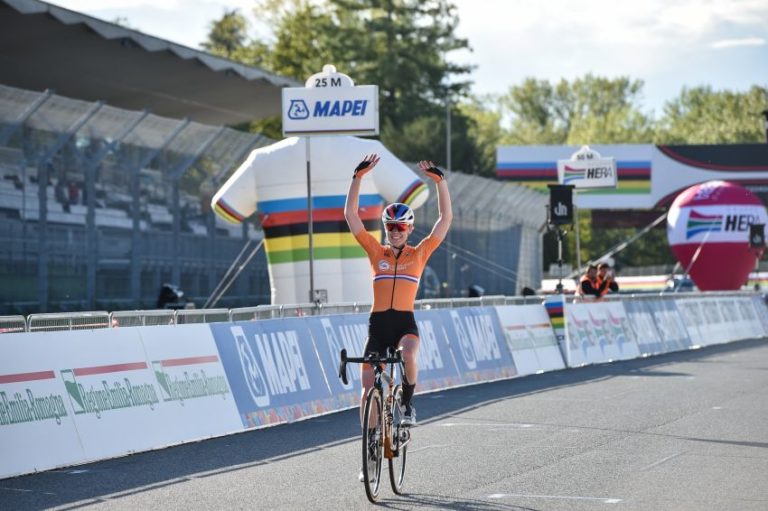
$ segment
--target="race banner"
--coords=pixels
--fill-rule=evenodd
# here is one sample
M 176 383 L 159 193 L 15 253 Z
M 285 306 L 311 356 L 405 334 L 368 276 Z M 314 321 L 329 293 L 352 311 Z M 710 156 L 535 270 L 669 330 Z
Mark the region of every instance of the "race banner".
M 523 375 L 532 374 L 561 369 L 565 367 L 561 351 L 545 307 L 541 305 L 523 305 L 521 306 L 497 306 L 496 309 L 507 344 L 512 354 L 518 374 Z
M 0 346 L 0 454 L 0 478 L 49 469 L 79 462 L 85 459 L 85 454 L 78 438 L 74 416 L 64 384 L 59 375 L 57 362 L 52 353 L 63 339 L 52 339 L 49 333 L 16 333 L 2 335 Z
M 181 437 L 186 440 L 202 438 L 241 431 L 243 427 L 210 327 L 204 324 L 177 325 L 173 330 L 165 326 L 136 327 L 153 374 L 160 404 L 156 414 L 168 436 L 165 443 L 177 443 Z
M 317 355 L 307 323 L 302 317 L 282 319 L 209 324 L 244 427 L 249 428 L 270 424 L 289 422 L 308 416 L 323 413 L 335 409 L 335 401 L 332 397 Z
M 504 339 L 504 335 L 494 307 L 467 307 L 457 309 L 437 311 L 441 316 L 450 348 L 464 384 L 514 377 L 518 374 L 510 351 Z
M 647 303 L 652 314 L 654 323 L 659 331 L 663 346 L 663 352 L 681 351 L 689 348 L 692 344 L 690 337 L 684 321 L 678 309 L 676 301 L 671 298 L 658 298 Z
M 629 327 L 625 332 L 629 340 L 636 343 L 642 355 L 650 355 L 663 353 L 667 350 L 659 329 L 656 324 L 650 303 L 650 300 L 629 300 L 624 303 L 624 305 L 627 316 Z
M 623 304 L 619 302 L 600 302 L 596 303 L 565 304 L 565 314 L 568 352 L 566 356 L 566 363 L 571 367 L 635 358 L 640 355 L 639 349 L 632 336 L 628 336 L 626 332 L 631 329 Z
M 332 395 L 340 409 L 358 406 L 360 402 L 361 392 L 360 368 L 358 364 L 348 364 L 347 369 L 348 384 L 344 385 L 338 375 L 341 349 L 346 349 L 349 357 L 361 357 L 367 336 L 368 326 L 368 314 L 350 314 L 348 315 L 316 316 L 304 318 L 310 331 Z

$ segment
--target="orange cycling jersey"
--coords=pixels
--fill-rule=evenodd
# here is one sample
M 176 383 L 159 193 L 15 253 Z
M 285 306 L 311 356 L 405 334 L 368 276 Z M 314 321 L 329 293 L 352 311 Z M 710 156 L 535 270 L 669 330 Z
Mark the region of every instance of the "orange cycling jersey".
M 370 234 L 362 229 L 355 237 L 366 252 L 370 261 L 373 275 L 373 287 L 374 299 L 371 311 L 376 312 L 391 309 L 402 311 L 413 311 L 420 278 L 430 256 L 440 244 L 440 240 L 430 235 L 425 238 L 415 247 L 406 245 L 396 258 L 391 247 L 382 245 Z

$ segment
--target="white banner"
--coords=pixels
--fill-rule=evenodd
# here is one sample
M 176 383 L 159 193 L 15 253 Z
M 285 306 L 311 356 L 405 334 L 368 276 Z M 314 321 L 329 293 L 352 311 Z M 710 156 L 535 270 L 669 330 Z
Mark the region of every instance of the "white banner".
M 3 335 L 0 346 L 0 478 L 8 476 L 123 455 L 242 430 L 242 425 L 208 324 L 172 327 L 167 326 Z
M 524 305 L 522 306 L 497 306 L 496 308 L 505 336 L 508 345 L 513 357 L 517 370 L 520 375 L 532 374 L 565 368 L 565 364 L 547 313 L 544 305 Z
M 599 302 L 591 303 L 565 304 L 565 312 L 567 347 L 566 362 L 570 367 L 635 358 L 640 355 L 638 345 L 634 342 L 632 334 L 626 335 L 631 328 L 622 302 Z
M 48 355 L 52 347 L 61 341 L 49 333 L 2 334 L 0 348 L 0 478 L 49 469 L 81 462 L 85 457 L 74 422 L 74 418 L 63 382 L 59 376 L 55 359 Z
M 603 188 L 616 188 L 617 184 L 617 177 L 616 162 L 614 158 L 599 158 L 601 159 L 569 160 L 558 160 L 557 166 L 558 170 L 558 180 L 560 184 L 569 185 L 574 185 L 576 189 Z
M 754 223 L 768 224 L 768 218 L 764 207 L 752 205 L 716 205 L 714 206 L 692 206 L 670 210 L 668 218 L 668 235 L 670 244 L 674 245 L 683 244 L 699 244 L 705 241 L 709 243 L 738 243 L 748 245 L 750 225 Z

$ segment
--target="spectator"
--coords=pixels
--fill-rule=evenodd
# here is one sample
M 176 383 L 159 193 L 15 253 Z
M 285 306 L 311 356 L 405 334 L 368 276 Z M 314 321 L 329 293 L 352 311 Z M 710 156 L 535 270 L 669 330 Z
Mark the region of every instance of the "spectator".
M 597 266 L 597 280 L 598 288 L 600 291 L 600 297 L 604 296 L 609 292 L 617 293 L 619 290 L 619 286 L 615 280 L 615 276 L 613 271 L 607 263 L 603 262 Z
M 73 180 L 68 183 L 68 190 L 69 202 L 72 204 L 77 204 L 79 200 L 79 189 L 77 185 Z
M 576 290 L 576 294 L 582 296 L 583 298 L 590 297 L 597 299 L 601 298 L 605 292 L 605 287 L 609 285 L 609 281 L 600 281 L 598 273 L 598 266 L 593 264 L 589 264 L 587 270 L 580 280 L 579 285 Z

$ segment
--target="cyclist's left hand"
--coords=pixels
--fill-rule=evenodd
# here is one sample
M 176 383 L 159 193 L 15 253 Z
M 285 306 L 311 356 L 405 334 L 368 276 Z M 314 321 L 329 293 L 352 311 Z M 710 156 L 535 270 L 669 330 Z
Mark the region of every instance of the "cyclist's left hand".
M 431 161 L 424 160 L 419 162 L 419 168 L 432 180 L 437 183 L 444 180 L 444 175 L 443 171 L 439 168 Z

